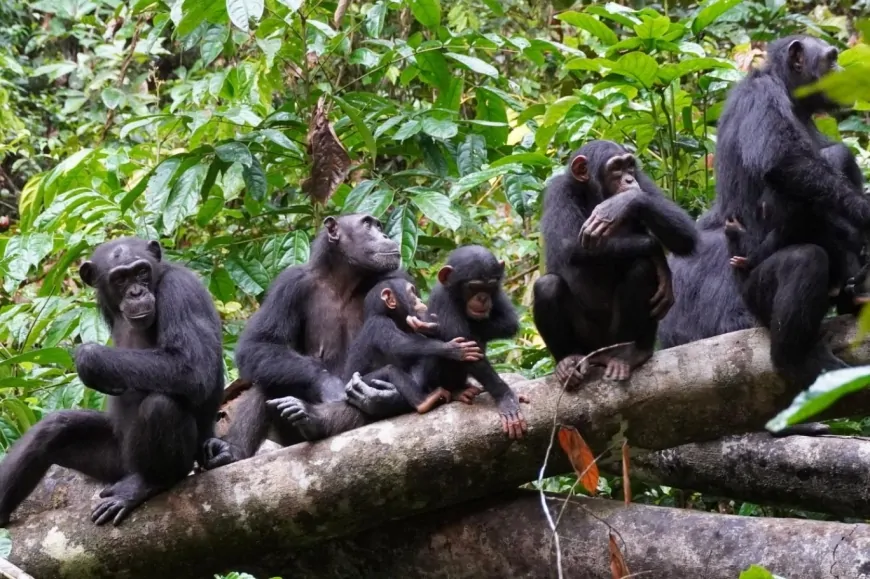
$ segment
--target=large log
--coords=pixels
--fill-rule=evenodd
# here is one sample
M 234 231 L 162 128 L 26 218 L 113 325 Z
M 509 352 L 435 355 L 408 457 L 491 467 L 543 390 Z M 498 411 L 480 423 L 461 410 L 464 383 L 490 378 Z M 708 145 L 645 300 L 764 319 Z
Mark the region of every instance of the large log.
M 742 571 L 755 563 L 789 579 L 866 579 L 870 573 L 870 526 L 788 519 L 744 517 L 634 504 L 627 507 L 620 502 L 602 499 L 575 498 L 566 507 L 559 524 L 563 574 L 570 579 L 613 579 L 609 564 L 608 535 L 610 525 L 631 572 L 641 579 L 736 579 Z M 537 493 L 527 491 L 510 493 L 397 522 L 351 537 L 327 541 L 296 552 L 291 558 L 278 552 L 245 567 L 262 579 L 269 576 L 356 579 L 411 577 L 455 579 L 556 578 L 555 550 Z M 564 498 L 550 497 L 547 504 L 555 520 Z
M 870 470 L 870 439 L 836 436 L 813 437 L 795 436 L 775 439 L 765 432 L 728 437 L 716 441 L 689 444 L 661 451 L 640 453 L 632 457 L 631 474 L 649 482 L 700 492 L 707 496 L 717 496 L 764 504 L 779 505 L 849 517 L 870 518 L 870 487 L 867 483 Z
M 108 577 L 197 576 L 207 570 L 231 568 L 261 559 L 277 551 L 287 553 L 314 542 L 371 528 L 390 520 L 478 498 L 492 492 L 510 489 L 535 478 L 550 440 L 551 426 L 558 410 L 558 421 L 578 426 L 595 450 L 618 447 L 621 432 L 626 432 L 633 448 L 660 449 L 758 429 L 797 393 L 775 377 L 768 360 L 766 335 L 762 330 L 748 330 L 660 352 L 625 385 L 593 380 L 580 393 L 561 395 L 557 384 L 543 379 L 514 385 L 533 402 L 525 408 L 530 428 L 527 439 L 513 443 L 503 435 L 490 400 L 485 396 L 474 408 L 454 403 L 426 415 L 409 415 L 381 422 L 314 444 L 298 445 L 192 477 L 138 509 L 120 528 L 94 527 L 88 519 L 96 497 L 56 479 L 48 503 L 55 507 L 17 522 L 12 528 L 13 549 L 10 561 L 37 577 Z M 841 353 L 854 336 L 850 319 L 832 322 L 833 346 Z M 870 394 L 858 393 L 842 411 L 870 413 Z M 851 361 L 870 361 L 870 349 L 865 342 L 851 352 Z M 565 472 L 569 467 L 557 449 L 549 473 Z

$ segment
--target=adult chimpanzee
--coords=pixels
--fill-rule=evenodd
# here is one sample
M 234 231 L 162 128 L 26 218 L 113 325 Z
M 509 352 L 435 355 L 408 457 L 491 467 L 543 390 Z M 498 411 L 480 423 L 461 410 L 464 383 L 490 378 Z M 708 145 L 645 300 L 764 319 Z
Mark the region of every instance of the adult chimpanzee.
M 240 396 L 233 422 L 224 440 L 213 438 L 206 444 L 206 468 L 215 468 L 253 455 L 271 429 L 280 443 L 288 445 L 302 440 L 296 428 L 266 404 L 267 400 L 290 397 L 313 403 L 348 399 L 370 415 L 397 413 L 406 403 L 394 386 L 380 381 L 370 385 L 357 380 L 345 390 L 345 383 L 339 376 L 344 366 L 349 344 L 363 325 L 363 302 L 370 288 L 384 278 L 406 275 L 398 269 L 400 257 L 397 244 L 384 235 L 381 222 L 370 215 L 355 215 L 325 218 L 323 229 L 314 241 L 309 263 L 286 269 L 273 283 L 263 304 L 249 321 L 236 347 L 236 360 L 241 378 L 252 381 L 254 386 Z
M 119 523 L 140 504 L 184 478 L 191 470 L 204 442 L 213 435 L 214 423 L 224 387 L 220 320 L 207 290 L 190 270 L 161 260 L 160 243 L 133 238 L 122 238 L 98 246 L 91 260 L 80 265 L 81 280 L 96 289 L 98 305 L 111 331 L 115 348 L 89 343 L 78 348 L 74 357 L 78 374 L 84 385 L 109 395 L 109 413 L 87 410 L 63 410 L 50 414 L 28 431 L 11 449 L 0 467 L 0 524 L 6 524 L 15 508 L 27 497 L 53 463 L 67 467 L 112 484 L 101 492 L 102 500 L 93 511 L 92 518 L 96 524 Z
M 425 314 L 426 306 L 419 300 L 413 283 L 404 279 L 389 279 L 378 283 L 369 291 L 365 301 L 365 323 L 350 346 L 344 373 L 345 380 L 373 383 L 384 381 L 394 384 L 408 404 L 404 411 L 414 409 L 421 414 L 427 412 L 442 402 L 450 402 L 451 393 L 438 385 L 430 388 L 410 374 L 411 370 L 427 356 L 466 362 L 475 362 L 483 359 L 483 353 L 476 343 L 461 337 L 446 342 L 420 334 L 437 332 L 437 324 L 420 320 L 417 316 Z M 335 402 L 309 403 L 294 397 L 282 397 L 266 403 L 277 410 L 283 419 L 298 426 L 300 435 L 307 440 L 318 440 L 369 423 L 372 419 L 345 401 Z
M 770 330 L 772 363 L 781 375 L 805 388 L 820 372 L 844 366 L 820 338 L 820 323 L 828 309 L 831 280 L 829 262 L 843 257 L 827 255 L 836 242 L 819 245 L 819 227 L 809 229 L 803 239 L 798 235 L 753 268 L 746 281 L 744 299 L 729 269 L 729 253 L 723 230 L 726 219 L 733 218 L 745 228 L 746 242 L 751 249 L 761 242 L 777 221 L 764 219 L 770 208 L 775 216 L 789 215 L 788 205 L 805 202 L 817 216 L 817 224 L 842 219 L 855 227 L 848 239 L 839 241 L 850 253 L 843 278 L 854 274 L 863 239 L 859 232 L 870 226 L 870 200 L 861 194 L 861 176 L 853 157 L 842 145 L 832 145 L 821 136 L 811 119 L 813 114 L 834 107 L 821 93 L 798 98 L 793 94 L 796 88 L 812 83 L 836 66 L 837 50 L 819 39 L 794 35 L 769 44 L 766 65 L 750 74 L 731 91 L 719 123 L 716 154 L 717 196 L 713 207 L 697 222 L 702 234 L 698 252 L 692 257 L 671 259 L 677 305 L 663 321 L 660 340 L 667 347 L 756 325 L 755 318 Z
M 631 346 L 615 352 L 608 351 L 597 356 L 590 363 L 606 366 L 605 376 L 618 380 L 628 379 L 630 371 L 651 357 L 654 345 L 658 318 L 665 314 L 673 302 L 669 273 L 661 245 L 682 256 L 694 251 L 696 236 L 694 224 L 686 213 L 666 198 L 637 165 L 634 156 L 621 146 L 609 141 L 591 141 L 572 154 L 566 173 L 553 179 L 547 188 L 541 225 L 545 245 L 547 273 L 536 282 L 534 289 L 534 317 L 538 330 L 557 363 L 557 378 L 574 388 L 583 376 L 574 370 L 583 356 L 603 347 L 629 341 Z

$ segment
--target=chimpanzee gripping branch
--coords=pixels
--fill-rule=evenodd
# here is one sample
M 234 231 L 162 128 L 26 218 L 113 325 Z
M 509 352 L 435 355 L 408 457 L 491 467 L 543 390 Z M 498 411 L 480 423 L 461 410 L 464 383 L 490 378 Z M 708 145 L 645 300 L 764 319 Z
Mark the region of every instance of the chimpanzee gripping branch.
M 376 527 L 390 520 L 457 504 L 513 488 L 536 477 L 549 441 L 554 412 L 562 423 L 576 425 L 596 452 L 612 447 L 618 456 L 621 430 L 635 449 L 662 449 L 760 428 L 797 393 L 776 378 L 770 366 L 766 334 L 761 330 L 746 330 L 659 352 L 624 384 L 592 380 L 578 392 L 562 395 L 552 378 L 514 384 L 515 390 L 532 401 L 524 410 L 530 431 L 522 441 L 510 441 L 491 419 L 488 397 L 479 397 L 475 405 L 449 404 L 426 415 L 411 414 L 376 423 L 312 444 L 297 445 L 194 476 L 137 509 L 122 528 L 95 527 L 88 516 L 97 495 L 64 477 L 50 477 L 36 496 L 49 495 L 45 505 L 25 505 L 26 519 L 12 521 L 12 562 L 36 577 L 108 577 L 201 576 L 255 564 L 277 570 L 287 569 L 296 552 L 306 545 Z M 870 363 L 870 343 L 851 349 L 853 318 L 829 321 L 833 349 L 852 363 Z M 870 393 L 857 393 L 836 411 L 841 415 L 870 412 Z M 569 471 L 567 462 L 558 451 L 551 461 L 550 474 Z M 673 548 L 663 539 L 659 549 Z

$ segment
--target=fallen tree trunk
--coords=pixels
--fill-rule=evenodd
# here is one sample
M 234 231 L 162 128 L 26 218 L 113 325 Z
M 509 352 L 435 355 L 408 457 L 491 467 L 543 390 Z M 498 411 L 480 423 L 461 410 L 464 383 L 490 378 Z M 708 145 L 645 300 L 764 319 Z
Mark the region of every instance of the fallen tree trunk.
M 300 444 L 187 479 L 171 491 L 149 501 L 118 529 L 92 526 L 88 516 L 96 497 L 95 487 L 83 488 L 60 479 L 49 480 L 46 509 L 14 524 L 12 562 L 37 577 L 109 577 L 196 576 L 204 570 L 232 568 L 279 552 L 288 556 L 303 545 L 372 528 L 390 520 L 478 498 L 492 492 L 510 489 L 535 478 L 549 443 L 553 419 L 577 426 L 595 450 L 618 447 L 624 431 L 634 449 L 662 449 L 759 428 L 797 393 L 777 379 L 769 366 L 767 338 L 762 330 L 747 330 L 660 352 L 625 385 L 593 380 L 579 393 L 560 395 L 558 385 L 547 379 L 515 384 L 515 388 L 533 401 L 525 410 L 530 428 L 527 439 L 513 443 L 503 435 L 492 402 L 485 396 L 474 408 L 454 403 L 425 415 L 409 415 L 370 425 L 315 444 Z M 834 331 L 834 348 L 841 352 L 854 337 L 851 320 L 838 320 L 827 326 Z M 847 412 L 870 412 L 870 394 L 858 393 L 848 401 Z M 566 472 L 569 467 L 557 448 L 548 473 Z M 870 361 L 870 349 L 865 342 L 852 352 L 851 361 Z
M 632 456 L 631 474 L 646 481 L 754 503 L 780 505 L 849 517 L 870 518 L 870 486 L 866 483 L 870 468 L 870 439 L 834 436 L 814 437 L 795 436 L 777 439 L 763 432 L 740 436 L 727 437 L 716 441 L 684 445 L 663 451 L 640 453 Z
M 610 527 L 632 574 L 653 579 L 735 579 L 751 565 L 758 564 L 788 579 L 856 579 L 867 576 L 870 526 L 802 520 L 729 516 L 689 510 L 631 504 L 628 508 L 618 501 L 579 498 L 570 500 L 559 523 L 563 576 L 575 579 L 612 579 L 608 547 Z M 556 577 L 556 559 L 552 539 L 537 493 L 527 491 L 511 493 L 390 524 L 349 538 L 331 540 L 297 552 L 292 558 L 273 552 L 267 559 L 245 567 L 257 576 L 362 578 L 379 577 L 413 577 L 461 579 L 520 577 Z M 564 498 L 550 497 L 547 502 L 554 520 L 563 506 Z

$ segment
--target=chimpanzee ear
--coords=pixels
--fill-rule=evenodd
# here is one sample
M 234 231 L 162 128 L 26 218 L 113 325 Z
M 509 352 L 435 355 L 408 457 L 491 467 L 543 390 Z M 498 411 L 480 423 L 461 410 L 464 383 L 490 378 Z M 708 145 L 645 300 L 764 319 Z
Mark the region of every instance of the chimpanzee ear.
M 96 273 L 95 268 L 92 262 L 89 260 L 82 263 L 79 269 L 79 274 L 83 282 L 88 285 L 92 287 L 96 287 Z
M 453 267 L 448 265 L 444 265 L 439 271 L 437 275 L 438 281 L 443 285 L 447 285 L 450 277 L 453 271 Z
M 338 222 L 335 217 L 329 216 L 324 219 L 323 224 L 327 231 L 327 235 L 330 242 L 337 242 L 339 238 Z
M 572 160 L 570 168 L 571 173 L 575 180 L 582 183 L 588 182 L 590 178 L 587 161 L 587 157 L 583 155 L 578 155 Z
M 391 289 L 387 288 L 384 288 L 381 293 L 380 296 L 387 308 L 391 309 L 396 309 L 397 303 L 396 298 Z
M 147 245 L 147 249 L 154 257 L 159 263 L 162 258 L 162 249 L 159 241 L 155 240 L 150 240 Z
M 793 40 L 788 47 L 788 62 L 792 69 L 798 73 L 803 72 L 805 61 L 805 49 L 802 40 Z

